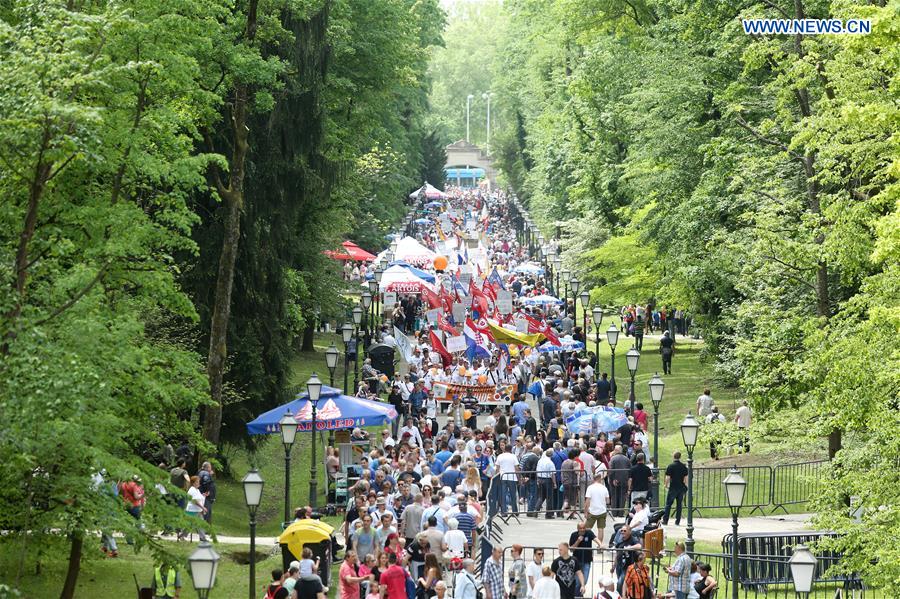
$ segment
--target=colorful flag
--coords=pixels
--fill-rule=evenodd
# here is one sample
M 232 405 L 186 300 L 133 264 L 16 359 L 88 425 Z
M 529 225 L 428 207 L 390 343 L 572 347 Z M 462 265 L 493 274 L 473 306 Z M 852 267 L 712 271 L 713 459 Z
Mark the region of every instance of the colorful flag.
M 442 360 L 442 363 L 445 368 L 450 366 L 453 360 L 452 356 L 448 351 L 436 333 L 432 329 L 429 333 L 430 340 L 432 347 L 440 356 Z

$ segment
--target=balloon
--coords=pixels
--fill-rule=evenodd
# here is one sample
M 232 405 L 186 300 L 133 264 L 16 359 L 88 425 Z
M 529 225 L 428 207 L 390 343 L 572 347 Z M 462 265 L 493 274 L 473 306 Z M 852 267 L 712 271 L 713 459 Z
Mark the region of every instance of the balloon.
M 467 420 L 471 418 L 472 414 L 473 413 L 469 410 L 464 410 L 464 419 Z
M 466 368 L 465 367 L 461 367 L 460 366 L 459 371 L 460 376 L 466 376 L 467 374 Z
M 514 345 L 510 345 L 509 347 L 509 351 L 511 356 L 514 357 L 518 356 L 520 352 L 518 347 Z
M 482 374 L 478 376 L 478 383 L 482 385 L 484 385 L 487 381 L 487 376 L 484 374 Z
M 386 382 L 388 381 L 388 377 L 386 375 L 382 375 L 380 378 L 381 382 L 387 383 Z
M 438 256 L 434 258 L 433 264 L 436 271 L 442 271 L 446 269 L 448 265 L 448 259 L 444 256 Z

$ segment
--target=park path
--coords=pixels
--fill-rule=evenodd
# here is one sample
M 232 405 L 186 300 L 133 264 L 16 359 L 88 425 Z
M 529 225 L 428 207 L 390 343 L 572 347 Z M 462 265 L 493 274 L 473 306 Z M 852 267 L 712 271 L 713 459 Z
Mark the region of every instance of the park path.
M 504 527 L 503 545 L 507 546 L 517 543 L 528 546 L 539 545 L 553 545 L 568 538 L 576 528 L 576 520 L 570 520 L 532 518 L 521 516 L 518 521 L 512 517 Z M 773 516 L 740 516 L 740 533 L 746 534 L 767 532 L 772 533 L 801 532 L 809 529 L 809 521 L 813 514 L 804 513 Z M 694 518 L 694 539 L 715 543 L 720 543 L 724 535 L 731 533 L 731 518 Z M 672 539 L 684 539 L 686 535 L 686 522 L 682 520 L 682 526 L 677 526 L 672 522 L 664 528 L 666 537 Z M 249 545 L 249 537 L 225 535 L 217 535 L 216 542 L 220 544 Z M 277 538 L 269 536 L 257 536 L 256 541 L 258 547 L 270 547 L 277 545 Z M 613 532 L 614 519 L 610 518 L 607 522 L 605 538 L 608 540 Z M 337 529 L 338 540 L 343 544 L 343 539 L 339 529 Z M 175 542 L 175 536 L 162 538 Z

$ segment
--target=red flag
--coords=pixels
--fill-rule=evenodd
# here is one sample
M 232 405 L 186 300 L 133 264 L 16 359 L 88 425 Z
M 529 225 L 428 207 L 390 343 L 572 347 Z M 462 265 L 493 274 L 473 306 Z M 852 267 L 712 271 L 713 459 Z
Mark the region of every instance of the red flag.
M 480 316 L 486 316 L 489 312 L 488 300 L 484 293 L 474 285 L 474 278 L 470 283 L 469 293 L 472 298 L 472 306 L 478 310 Z
M 440 293 L 440 300 L 446 314 L 451 314 L 452 312 L 453 299 L 443 286 L 442 287 Z
M 495 341 L 488 325 L 487 317 L 482 316 L 476 321 L 472 321 L 472 326 L 475 330 L 484 335 L 491 341 Z
M 549 323 L 546 323 L 543 329 L 538 332 L 542 333 L 546 339 L 556 346 L 560 346 L 560 341 L 558 337 L 554 331 L 550 327 Z
M 492 302 L 496 303 L 497 297 L 496 290 L 492 284 L 485 281 L 485 284 L 483 286 L 483 291 L 486 296 L 490 298 Z
M 451 325 L 449 320 L 446 314 L 439 314 L 437 322 L 439 329 L 452 336 L 457 336 L 458 334 L 455 328 Z
M 442 360 L 442 363 L 445 368 L 451 365 L 453 358 L 434 331 L 429 331 L 429 335 L 432 347 L 440 356 Z
M 422 285 L 420 287 L 423 298 L 431 309 L 441 307 L 441 298 L 437 294 L 426 287 L 427 286 Z

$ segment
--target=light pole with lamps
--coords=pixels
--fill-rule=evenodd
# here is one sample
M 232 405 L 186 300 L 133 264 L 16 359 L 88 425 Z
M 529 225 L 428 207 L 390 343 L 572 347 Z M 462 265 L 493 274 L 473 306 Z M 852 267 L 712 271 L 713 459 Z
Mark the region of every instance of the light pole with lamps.
M 291 450 L 295 440 L 297 430 L 299 425 L 293 414 L 288 410 L 284 416 L 279 422 L 283 445 L 285 450 L 285 487 L 284 520 L 285 524 L 290 521 L 290 479 L 291 455 Z
M 357 305 L 352 310 L 352 318 L 355 325 L 356 354 L 357 356 L 354 362 L 354 395 L 359 388 L 359 352 L 358 350 L 360 341 L 359 334 L 361 328 L 362 316 L 363 311 L 361 307 Z
M 372 301 L 372 295 L 367 289 L 362 293 L 361 302 L 363 311 L 364 335 L 365 342 L 364 343 L 364 351 L 367 351 L 371 344 L 371 340 L 372 338 L 370 330 L 368 314 Z
M 640 352 L 633 346 L 626 354 L 626 365 L 630 375 L 630 393 L 629 395 L 630 411 L 634 412 L 635 406 L 635 377 L 638 367 L 640 356 Z
M 573 307 L 574 311 L 573 316 L 573 320 L 577 321 L 577 300 L 579 292 L 580 286 L 580 282 L 577 277 L 573 276 L 569 282 L 569 286 L 572 291 L 573 299 Z
M 588 318 L 588 312 L 587 308 L 589 303 L 590 298 L 590 294 L 587 290 L 583 290 L 579 296 L 581 301 L 583 315 L 583 330 L 585 339 L 585 343 L 587 340 Z
M 815 577 L 815 573 L 817 566 L 817 559 L 806 545 L 801 544 L 794 547 L 792 555 L 788 562 L 790 567 L 794 587 L 797 594 L 803 593 L 808 599 Z
M 731 567 L 732 589 L 732 599 L 739 599 L 738 562 L 739 551 L 738 540 L 738 520 L 740 509 L 742 505 L 747 482 L 744 480 L 736 466 L 733 466 L 728 474 L 723 481 L 725 488 L 727 501 L 732 514 L 732 560 Z
M 378 288 L 379 290 L 379 282 L 374 279 L 368 281 L 369 290 L 374 301 L 372 302 L 371 321 L 374 329 L 377 322 L 379 298 Z
M 344 344 L 345 351 L 344 354 L 344 374 L 343 389 L 345 394 L 349 395 L 348 384 L 349 358 L 349 345 L 353 337 L 353 326 L 346 322 L 341 328 L 341 333 Z
M 250 532 L 249 577 L 249 599 L 255 599 L 256 583 L 255 567 L 256 565 L 255 545 L 256 529 L 256 516 L 259 505 L 260 505 L 264 482 L 260 476 L 257 469 L 253 468 L 242 480 L 245 502 L 248 508 L 250 520 L 249 522 Z
M 570 276 L 570 272 L 566 269 L 562 269 L 560 273 L 562 278 L 562 287 L 564 298 L 564 306 L 567 306 L 568 294 L 568 283 Z M 557 279 L 557 286 L 560 286 L 560 281 Z
M 466 100 L 466 142 L 469 143 L 470 141 L 470 108 L 471 102 L 474 98 L 474 94 L 468 94 Z
M 491 123 L 490 114 L 491 98 L 493 94 L 490 92 L 486 92 L 482 94 L 482 98 L 487 101 L 486 122 L 486 153 L 490 154 L 490 134 L 491 130 L 490 127 Z
M 659 407 L 663 398 L 665 383 L 656 373 L 649 383 L 650 394 L 654 409 L 654 430 L 653 453 L 654 475 L 654 498 L 658 507 L 660 505 L 659 486 L 659 462 L 658 457 Z
M 214 587 L 220 555 L 216 552 L 208 541 L 202 541 L 198 545 L 194 552 L 188 557 L 188 561 L 193 584 L 199 599 L 208 599 L 210 590 Z
M 376 295 L 376 300 L 377 304 L 380 308 L 376 308 L 376 312 L 378 312 L 378 317 L 383 320 L 383 302 L 381 296 L 380 289 L 380 285 L 384 271 L 380 264 L 376 269 L 374 274 L 374 278 L 377 284 L 373 293 L 377 294 Z
M 683 440 L 688 456 L 687 464 L 688 468 L 687 503 L 687 507 L 686 548 L 689 554 L 693 555 L 694 545 L 693 531 L 694 531 L 692 514 L 693 506 L 693 453 L 696 446 L 700 424 L 689 411 L 681 425 L 681 429 Z
M 610 388 L 611 398 L 615 403 L 616 397 L 616 392 L 617 388 L 615 380 L 615 352 L 617 344 L 617 340 L 619 335 L 619 330 L 615 323 L 610 323 L 610 325 L 606 332 L 607 340 L 611 349 L 611 373 Z
M 312 434 L 311 473 L 309 484 L 309 502 L 314 511 L 317 506 L 317 460 L 316 451 L 317 445 L 316 441 L 317 425 L 317 403 L 319 400 L 323 386 L 316 373 L 313 373 L 307 384 L 307 391 L 312 410 L 311 429 Z
M 595 381 L 599 380 L 600 374 L 600 364 L 599 347 L 602 321 L 603 317 L 603 311 L 601 307 L 595 306 L 592 310 L 592 316 L 595 327 L 595 351 L 597 362 L 595 373 Z
M 330 374 L 330 386 L 334 388 L 334 375 L 340 353 L 333 342 L 325 352 L 326 364 Z M 334 429 L 329 429 L 329 446 L 333 446 L 334 442 Z

